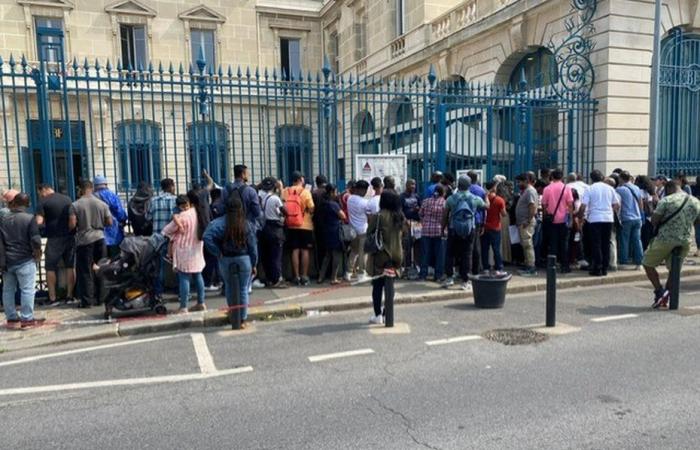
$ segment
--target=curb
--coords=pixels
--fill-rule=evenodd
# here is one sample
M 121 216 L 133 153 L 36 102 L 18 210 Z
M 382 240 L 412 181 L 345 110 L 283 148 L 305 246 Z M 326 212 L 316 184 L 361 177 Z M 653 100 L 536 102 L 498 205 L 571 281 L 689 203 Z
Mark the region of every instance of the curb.
M 124 322 L 72 330 L 33 338 L 30 342 L 22 340 L 9 343 L 3 347 L 3 351 L 9 351 L 103 339 L 133 336 L 182 330 L 193 328 L 209 328 L 229 326 L 228 314 L 223 311 L 211 311 L 204 313 L 197 313 L 186 316 L 177 316 L 155 321 Z M 359 297 L 331 303 L 307 303 L 303 308 L 300 304 L 282 307 L 266 306 L 253 307 L 249 309 L 249 319 L 259 321 L 283 320 L 302 316 L 307 311 L 341 312 L 355 310 L 368 309 L 372 306 L 369 297 Z M 557 281 L 557 289 L 571 289 L 581 287 L 602 286 L 647 281 L 646 275 L 641 271 L 627 274 L 618 272 L 615 276 L 604 278 L 577 278 L 573 279 L 561 278 Z M 437 290 L 431 293 L 398 295 L 395 300 L 396 305 L 420 304 L 453 300 L 471 300 L 474 293 L 455 290 Z M 539 280 L 530 284 L 508 287 L 507 295 L 546 291 L 546 280 Z M 681 273 L 682 277 L 700 276 L 700 267 L 685 267 Z

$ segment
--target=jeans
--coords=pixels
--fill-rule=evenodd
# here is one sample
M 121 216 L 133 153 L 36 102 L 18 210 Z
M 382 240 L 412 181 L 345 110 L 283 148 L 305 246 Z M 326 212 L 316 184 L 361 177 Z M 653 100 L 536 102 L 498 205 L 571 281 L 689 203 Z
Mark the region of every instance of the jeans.
M 76 247 L 76 268 L 77 292 L 81 305 L 86 306 L 100 303 L 100 284 L 98 279 L 96 279 L 93 269 L 93 265 L 106 255 L 105 241 L 102 239 L 89 244 Z
M 641 237 L 641 230 L 642 224 L 641 220 L 633 220 L 631 221 L 623 221 L 620 232 L 619 241 L 620 245 L 618 258 L 619 264 L 628 264 L 630 254 L 632 255 L 634 264 L 637 265 L 641 265 L 643 256 L 643 253 Z
M 427 237 L 423 236 L 421 239 L 422 243 L 422 257 L 420 273 L 420 278 L 423 279 L 427 277 L 428 273 L 428 268 L 431 264 L 434 260 L 433 266 L 435 270 L 435 280 L 441 278 L 444 272 L 444 266 L 445 260 L 443 239 L 440 237 Z
M 202 274 L 204 280 L 205 286 L 214 286 L 218 284 L 220 279 L 220 276 L 218 272 L 218 261 L 217 257 L 209 252 L 205 246 L 204 250 L 205 268 Z
M 242 319 L 246 321 L 247 317 L 249 300 L 249 293 L 248 286 L 252 271 L 251 261 L 249 256 L 245 255 L 244 256 L 226 257 L 222 257 L 219 262 L 220 266 L 220 271 L 223 277 L 225 286 L 225 292 L 227 304 L 230 308 L 235 306 L 235 292 L 239 292 L 240 302 L 242 306 Z M 236 264 L 239 270 L 238 279 L 235 285 L 231 277 L 231 267 Z
M 472 274 L 477 275 L 481 272 L 482 267 L 481 242 L 481 231 L 483 228 L 483 224 L 477 224 L 474 231 L 474 235 L 472 243 L 471 272 Z M 488 266 L 482 266 L 485 268 Z
M 179 272 L 177 273 L 179 285 L 180 308 L 187 308 L 190 292 L 190 286 L 191 280 L 193 280 L 197 291 L 197 303 L 203 305 L 205 300 L 204 281 L 202 273 L 189 273 Z
M 533 219 L 529 224 L 523 225 L 518 225 L 518 229 L 522 248 L 524 253 L 525 264 L 528 269 L 532 269 L 535 268 L 535 264 L 536 258 L 535 254 L 533 237 L 535 232 L 535 222 Z
M 154 282 L 154 294 L 158 297 L 163 295 L 164 289 L 166 264 L 165 259 L 167 255 L 168 250 L 168 246 L 166 243 L 162 248 L 160 252 L 160 266 L 159 273 Z
M 547 255 L 556 255 L 562 270 L 568 270 L 570 265 L 569 262 L 569 229 L 565 223 L 557 224 L 550 223 L 543 225 L 543 233 L 546 243 Z
M 388 277 L 380 277 L 372 281 L 372 291 L 373 307 L 375 316 L 379 316 L 383 314 L 382 307 L 382 293 L 384 293 L 385 303 L 390 300 L 393 301 L 395 292 L 394 285 L 394 278 Z
M 25 321 L 33 319 L 35 293 L 36 271 L 36 264 L 32 259 L 30 261 L 10 267 L 3 275 L 3 289 L 2 296 L 5 315 L 7 320 L 18 320 L 15 304 L 15 295 L 18 287 L 20 291 L 21 303 L 20 320 Z
M 493 250 L 494 260 L 494 266 L 495 270 L 499 271 L 503 270 L 503 262 L 501 254 L 501 240 L 502 234 L 500 230 L 486 230 L 481 237 L 481 250 L 482 266 L 484 270 L 488 270 L 490 268 L 489 257 L 489 250 Z
M 321 266 L 318 277 L 319 282 L 325 280 L 325 276 L 328 272 L 329 266 L 331 269 L 331 281 L 337 281 L 339 276 L 339 269 L 342 265 L 343 259 L 343 254 L 342 250 L 335 250 L 325 247 L 325 254 Z
M 454 273 L 454 267 L 458 261 L 459 267 L 459 274 L 462 281 L 466 283 L 469 279 L 469 273 L 472 268 L 473 256 L 473 252 L 476 240 L 476 231 L 473 231 L 468 237 L 463 238 L 450 231 L 447 246 L 446 267 L 445 271 L 448 277 L 453 277 Z
M 611 247 L 610 242 L 612 233 L 613 223 L 590 223 L 588 229 L 590 233 L 591 261 L 590 272 L 595 275 L 606 274 L 610 263 L 610 251 Z
M 358 234 L 356 238 L 351 242 L 351 248 L 350 255 L 348 263 L 348 272 L 350 273 L 356 269 L 358 270 L 358 275 L 365 272 L 365 262 L 364 245 L 366 238 L 366 234 Z
M 284 235 L 282 227 L 275 226 L 268 223 L 263 230 L 259 241 L 260 253 L 260 257 L 267 282 L 270 286 L 276 284 L 282 276 L 282 263 L 284 239 Z

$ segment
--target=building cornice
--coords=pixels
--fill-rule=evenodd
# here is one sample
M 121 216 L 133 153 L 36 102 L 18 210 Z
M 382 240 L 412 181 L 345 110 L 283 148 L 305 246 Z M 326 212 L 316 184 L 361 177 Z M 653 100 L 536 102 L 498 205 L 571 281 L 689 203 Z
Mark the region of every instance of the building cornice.
M 42 0 L 19 0 L 16 2 L 20 5 L 25 6 L 48 7 L 65 9 L 66 10 L 71 10 L 75 8 L 74 3 L 68 0 L 58 0 L 54 1 Z

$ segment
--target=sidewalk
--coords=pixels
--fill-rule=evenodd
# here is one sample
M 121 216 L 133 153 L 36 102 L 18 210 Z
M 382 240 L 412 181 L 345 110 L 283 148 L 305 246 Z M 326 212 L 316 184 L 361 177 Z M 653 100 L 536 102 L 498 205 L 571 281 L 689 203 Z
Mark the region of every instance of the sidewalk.
M 4 314 L 0 313 L 0 352 L 89 340 L 101 339 L 162 332 L 188 328 L 228 326 L 225 298 L 219 295 L 208 296 L 206 300 L 208 312 L 183 315 L 174 314 L 178 307 L 176 296 L 167 296 L 169 315 L 160 317 L 149 311 L 129 316 L 115 311 L 113 321 L 109 323 L 103 319 L 104 308 L 79 309 L 68 305 L 50 308 L 37 307 L 36 316 L 47 318 L 44 326 L 30 330 L 10 330 L 4 327 Z M 249 320 L 276 320 L 308 314 L 355 309 L 371 308 L 371 288 L 369 283 L 354 285 L 344 284 L 336 286 L 314 284 L 306 288 L 295 287 L 281 290 L 255 289 L 251 295 L 249 314 Z M 402 304 L 462 299 L 466 302 L 471 302 L 473 293 L 462 291 L 456 286 L 448 290 L 442 289 L 435 282 L 421 282 L 399 281 L 396 286 L 396 304 Z M 643 271 L 621 271 L 612 273 L 606 278 L 589 277 L 586 272 L 575 272 L 566 276 L 559 275 L 557 285 L 561 289 L 642 281 L 647 281 Z M 547 282 L 543 270 L 534 278 L 513 277 L 508 286 L 508 294 L 545 291 Z M 700 276 L 700 265 L 685 265 L 681 277 Z

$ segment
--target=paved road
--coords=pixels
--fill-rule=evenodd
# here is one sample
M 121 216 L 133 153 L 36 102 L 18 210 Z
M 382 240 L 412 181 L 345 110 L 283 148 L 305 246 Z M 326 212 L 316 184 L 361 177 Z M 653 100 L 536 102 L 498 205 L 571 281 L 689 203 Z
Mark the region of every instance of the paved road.
M 458 302 L 405 306 L 396 311 L 400 334 L 373 334 L 365 324 L 369 312 L 351 312 L 276 323 L 258 324 L 249 335 L 220 331 L 151 337 L 143 340 L 122 340 L 0 355 L 0 411 L 5 421 L 0 433 L 1 448 L 118 449 L 130 448 L 341 449 L 417 449 L 588 448 L 592 449 L 697 448 L 700 407 L 700 362 L 696 348 L 700 338 L 700 280 L 687 281 L 681 305 L 693 307 L 678 313 L 649 311 L 649 292 L 644 284 L 577 290 L 560 294 L 559 319 L 571 332 L 532 346 L 505 346 L 479 337 L 484 331 L 505 326 L 521 327 L 543 322 L 543 295 L 511 296 L 504 311 L 482 311 Z

